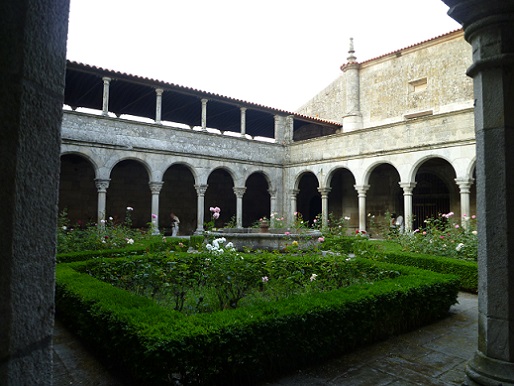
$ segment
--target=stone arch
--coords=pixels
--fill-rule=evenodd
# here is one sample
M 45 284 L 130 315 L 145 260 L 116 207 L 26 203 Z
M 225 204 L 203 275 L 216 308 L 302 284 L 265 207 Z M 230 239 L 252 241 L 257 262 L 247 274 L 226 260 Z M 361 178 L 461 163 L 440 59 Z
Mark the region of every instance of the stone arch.
M 205 194 L 204 207 L 204 221 L 210 221 L 211 218 L 210 207 L 219 207 L 221 210 L 219 219 L 215 223 L 215 227 L 222 227 L 233 218 L 235 219 L 236 213 L 236 197 L 233 189 L 234 187 L 234 177 L 233 173 L 230 169 L 223 167 L 212 170 L 208 177 L 207 182 L 208 187 Z
M 268 191 L 270 187 L 269 177 L 261 171 L 256 171 L 247 177 L 245 184 L 246 190 L 243 199 L 243 215 L 242 219 L 243 223 L 243 227 L 248 227 L 263 217 L 270 217 L 270 195 Z
M 425 219 L 437 217 L 442 213 L 455 212 L 460 218 L 460 199 L 458 189 L 455 182 L 456 174 L 452 165 L 445 159 L 441 157 L 428 157 L 416 165 L 416 171 L 415 178 L 416 186 L 413 190 L 413 202 L 412 209 L 414 229 L 422 227 Z
M 112 170 L 118 165 L 123 162 L 128 161 L 133 161 L 144 168 L 146 173 L 148 176 L 148 181 L 151 181 L 152 175 L 152 170 L 150 166 L 147 161 L 141 158 L 136 157 L 132 156 L 127 156 L 123 157 L 109 159 L 103 166 L 104 169 L 107 169 L 109 175 L 112 175 Z
M 146 227 L 151 218 L 151 193 L 149 185 L 149 170 L 148 165 L 140 160 L 132 158 L 128 158 L 118 161 L 111 170 L 109 186 L 107 190 L 106 205 L 106 217 L 113 217 L 115 222 L 120 222 L 125 220 L 127 215 L 127 207 L 131 207 L 134 209 L 130 214 L 133 227 Z
M 59 188 L 59 212 L 62 213 L 66 212 L 70 225 L 83 227 L 96 221 L 97 213 L 97 191 L 95 183 L 95 165 L 89 158 L 80 153 L 70 152 L 61 155 L 60 179 Z
M 328 198 L 328 208 L 329 216 L 339 219 L 343 217 L 350 217 L 350 227 L 358 227 L 358 197 L 354 186 L 357 180 L 351 170 L 345 167 L 340 167 L 332 170 L 330 172 L 327 179 L 327 187 L 331 188 Z
M 386 229 L 390 219 L 390 215 L 393 214 L 405 216 L 404 211 L 404 205 L 403 190 L 399 184 L 401 179 L 398 171 L 391 163 L 385 162 L 374 164 L 368 171 L 366 178 L 366 182 L 369 188 L 366 194 L 366 198 L 367 220 L 366 229 L 376 237 Z
M 62 156 L 73 155 L 80 156 L 86 160 L 92 165 L 95 172 L 95 177 L 97 177 L 98 164 L 96 160 L 89 154 L 85 152 L 75 151 L 70 150 L 68 151 L 63 151 L 60 156 L 62 160 Z
M 173 212 L 180 220 L 179 235 L 192 234 L 195 230 L 197 226 L 197 194 L 195 188 L 196 176 L 193 168 L 186 163 L 178 162 L 169 166 L 164 173 L 162 181 L 163 183 L 159 196 L 159 227 L 164 235 L 171 235 L 171 228 L 170 213 Z
M 302 215 L 303 219 L 310 224 L 312 224 L 316 216 L 321 213 L 322 209 L 321 204 L 321 196 L 318 190 L 319 185 L 319 181 L 316 175 L 310 171 L 305 171 L 298 176 L 295 184 L 298 190 L 297 199 L 297 212 Z
M 421 157 L 414 163 L 411 171 L 409 174 L 409 180 L 407 181 L 402 181 L 405 182 L 411 182 L 415 181 L 415 178 L 418 172 L 420 167 L 425 164 L 427 163 L 425 162 L 435 159 L 439 159 L 445 161 L 446 161 L 447 164 L 451 165 L 451 160 L 442 155 L 436 154 L 438 155 L 429 155 Z M 456 174 L 455 170 L 453 170 L 454 175 L 455 174 Z M 453 169 L 453 165 L 452 168 Z

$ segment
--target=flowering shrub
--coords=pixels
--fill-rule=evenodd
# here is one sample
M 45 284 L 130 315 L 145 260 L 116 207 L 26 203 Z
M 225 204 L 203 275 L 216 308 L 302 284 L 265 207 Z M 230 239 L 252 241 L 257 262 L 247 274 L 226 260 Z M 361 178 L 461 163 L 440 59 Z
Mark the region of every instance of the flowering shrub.
M 453 211 L 446 214 L 441 214 L 438 218 L 426 219 L 423 228 L 414 230 L 411 234 L 397 234 L 396 239 L 402 246 L 404 250 L 420 253 L 451 257 L 476 261 L 478 242 L 476 227 L 476 216 L 462 216 L 466 226 L 461 226 L 455 219 Z
M 368 233 L 364 230 L 357 230 L 356 229 L 355 234 L 358 237 L 369 238 L 369 237 Z
M 294 212 L 294 218 L 292 226 L 296 232 L 297 233 L 304 231 L 308 229 L 308 222 L 304 220 L 302 214 L 299 212 Z
M 342 216 L 339 218 L 337 218 L 330 212 L 327 219 L 327 223 L 324 227 L 323 222 L 323 216 L 320 212 L 314 219 L 311 227 L 314 229 L 319 230 L 331 235 L 339 235 L 343 236 L 346 235 L 348 229 L 350 218 L 349 216 Z
M 116 222 L 112 216 L 101 220 L 100 225 L 92 224 L 85 226 L 75 225 L 71 225 L 67 216 L 66 210 L 62 211 L 59 216 L 57 234 L 57 253 L 61 253 L 90 250 L 117 249 L 131 246 L 136 242 L 147 238 L 148 234 L 139 231 L 131 228 L 131 213 L 134 209 L 131 207 L 127 207 L 126 215 L 123 222 Z
M 204 226 L 205 230 L 209 231 L 215 229 L 216 221 L 217 220 L 219 219 L 221 210 L 219 207 L 210 207 L 209 210 L 211 213 L 211 219 L 210 221 L 205 223 Z
M 286 226 L 286 221 L 284 217 L 284 216 L 279 215 L 277 212 L 273 212 L 270 216 L 270 227 L 273 228 L 285 228 Z
M 234 247 L 232 242 L 228 242 L 225 246 L 223 245 L 226 241 L 227 240 L 223 237 L 215 239 L 210 243 L 207 243 L 205 249 L 214 255 L 220 255 L 226 252 L 234 252 L 236 251 Z
M 211 250 L 196 254 L 176 253 L 160 253 L 145 257 L 110 260 L 100 260 L 89 263 L 86 273 L 116 286 L 153 299 L 160 304 L 188 314 L 213 312 L 237 308 L 247 305 L 277 300 L 310 292 L 325 292 L 359 283 L 371 283 L 375 281 L 399 276 L 398 272 L 379 269 L 363 260 L 352 258 L 333 257 L 321 259 L 315 254 L 288 258 L 270 253 L 255 255 L 226 252 L 212 256 Z

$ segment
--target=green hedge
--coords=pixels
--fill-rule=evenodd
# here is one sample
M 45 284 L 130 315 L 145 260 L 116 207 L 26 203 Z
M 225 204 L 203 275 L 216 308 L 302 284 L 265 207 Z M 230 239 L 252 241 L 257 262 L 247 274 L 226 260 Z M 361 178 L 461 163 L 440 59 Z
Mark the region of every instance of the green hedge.
M 80 261 L 84 261 L 96 258 L 112 258 L 132 256 L 168 250 L 179 249 L 179 244 L 184 244 L 183 250 L 186 250 L 192 241 L 196 246 L 203 238 L 203 236 L 192 236 L 191 239 L 187 239 L 167 238 L 165 243 L 160 237 L 146 242 L 140 242 L 139 245 L 130 246 L 123 248 L 115 249 L 95 250 L 63 253 L 57 254 L 56 259 L 57 263 L 67 263 Z
M 58 316 L 75 332 L 88 343 L 110 364 L 116 366 L 140 385 L 157 385 L 178 382 L 185 384 L 218 384 L 229 385 L 250 384 L 299 367 L 313 364 L 372 342 L 413 329 L 445 316 L 450 306 L 456 302 L 459 284 L 455 276 L 438 274 L 413 268 L 358 259 L 362 267 L 373 264 L 388 270 L 394 269 L 402 273 L 398 278 L 357 285 L 329 292 L 297 296 L 273 303 L 221 312 L 188 316 L 159 306 L 151 300 L 124 291 L 80 272 L 89 263 L 81 262 L 58 265 L 56 297 Z
M 461 284 L 461 290 L 472 293 L 478 293 L 478 266 L 476 262 L 461 260 L 450 258 L 404 252 L 382 252 L 374 259 L 380 261 L 408 266 L 412 266 L 423 269 L 429 270 L 435 272 L 449 274 L 454 274 L 458 276 Z
M 346 253 L 353 253 L 360 257 L 368 258 L 373 260 L 415 267 L 439 273 L 457 275 L 461 283 L 461 290 L 467 292 L 474 293 L 478 293 L 478 267 L 477 262 L 458 259 L 403 251 L 401 245 L 393 241 L 377 240 L 354 237 L 341 237 L 333 239 L 330 237 L 328 246 L 336 250 Z

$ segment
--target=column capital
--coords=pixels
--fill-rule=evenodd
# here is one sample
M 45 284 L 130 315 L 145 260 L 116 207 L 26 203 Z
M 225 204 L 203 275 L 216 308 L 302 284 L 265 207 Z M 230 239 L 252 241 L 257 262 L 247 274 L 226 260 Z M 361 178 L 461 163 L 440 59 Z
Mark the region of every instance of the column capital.
M 323 196 L 328 196 L 328 195 L 332 189 L 333 188 L 327 187 L 318 187 L 317 189 L 319 193 Z
M 400 187 L 403 189 L 404 193 L 404 195 L 412 195 L 413 189 L 416 187 L 417 183 L 415 182 L 399 182 Z
M 109 187 L 110 179 L 103 179 L 97 178 L 94 180 L 98 192 L 101 193 L 105 193 Z
M 296 197 L 296 195 L 301 191 L 298 189 L 290 189 L 289 191 L 289 195 Z
M 208 185 L 206 184 L 201 184 L 199 185 L 194 185 L 195 188 L 198 195 L 200 196 L 204 196 L 208 187 Z
M 368 190 L 369 190 L 370 186 L 371 185 L 354 185 L 354 187 L 358 193 L 359 196 L 363 196 L 365 197 Z
M 159 194 L 161 190 L 164 183 L 165 182 L 154 181 L 150 181 L 149 184 L 152 194 Z
M 104 83 L 105 84 L 109 84 L 112 79 L 113 78 L 107 77 L 102 77 L 102 79 Z
M 247 108 L 245 107 L 240 107 L 240 111 L 243 113 L 245 113 L 247 110 Z
M 203 105 L 208 104 L 206 103 L 210 100 L 206 98 L 201 98 L 201 102 Z
M 233 187 L 233 190 L 237 198 L 242 198 L 247 189 L 246 187 Z
M 442 0 L 446 5 L 450 7 L 448 11 L 448 15 L 462 25 L 466 31 L 470 24 L 477 22 L 485 23 L 487 21 L 491 24 L 496 24 L 494 20 L 489 20 L 489 18 L 495 18 L 514 13 L 514 5 L 511 1 L 499 0 L 480 1 L 474 0 Z
M 472 178 L 461 177 L 459 178 L 455 178 L 455 182 L 456 182 L 460 189 L 461 193 L 469 193 L 469 190 L 471 186 L 474 182 L 474 179 Z
M 161 88 L 156 88 L 155 91 L 157 95 L 158 96 L 162 96 L 164 90 Z

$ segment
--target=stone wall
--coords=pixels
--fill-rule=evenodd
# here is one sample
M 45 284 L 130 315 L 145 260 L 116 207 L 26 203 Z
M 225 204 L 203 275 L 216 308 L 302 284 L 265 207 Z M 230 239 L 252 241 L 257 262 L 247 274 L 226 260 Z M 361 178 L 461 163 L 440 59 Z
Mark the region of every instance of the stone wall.
M 447 35 L 361 63 L 360 68 L 360 105 L 363 118 L 364 128 L 402 121 L 408 115 L 432 110 L 434 114 L 457 110 L 472 105 L 473 97 L 472 80 L 466 76 L 466 69 L 471 65 L 471 51 L 468 43 L 464 40 L 462 31 L 457 31 Z M 298 110 L 299 113 L 340 122 L 347 111 L 346 107 L 345 72 L 340 77 Z

